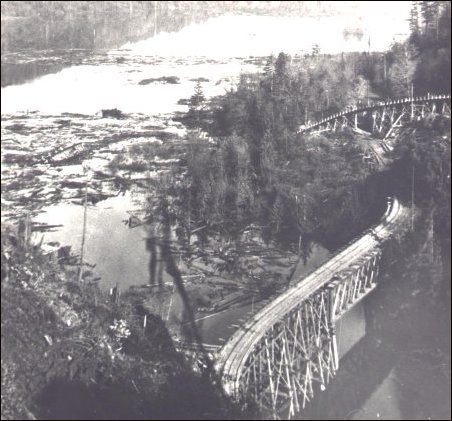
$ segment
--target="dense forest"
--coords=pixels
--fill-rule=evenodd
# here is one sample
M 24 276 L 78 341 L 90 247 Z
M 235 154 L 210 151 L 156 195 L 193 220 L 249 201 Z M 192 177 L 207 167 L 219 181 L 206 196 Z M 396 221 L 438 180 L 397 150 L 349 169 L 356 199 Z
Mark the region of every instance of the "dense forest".
M 451 64 L 451 7 L 450 2 L 440 1 L 417 1 L 413 3 L 410 18 L 411 35 L 404 47 L 407 59 L 405 71 L 407 79 L 411 77 L 415 95 L 422 95 L 428 92 L 450 92 L 451 86 L 450 74 Z M 403 62 L 403 58 L 399 55 L 398 63 Z
M 195 138 L 187 158 L 187 172 L 168 183 L 173 186 L 168 192 L 183 211 L 178 211 L 181 237 L 194 226 L 203 226 L 236 238 L 251 224 L 259 225 L 265 238 L 279 241 L 283 244 L 306 244 L 311 240 L 342 243 L 369 224 L 375 216 L 384 195 L 397 193 L 391 174 L 378 172 L 366 158 L 369 154 L 368 146 L 361 136 L 350 131 L 313 136 L 297 134 L 300 125 L 357 104 L 393 97 L 416 95 L 432 92 L 450 92 L 450 4 L 443 2 L 413 3 L 411 36 L 404 44 L 395 43 L 389 52 L 382 54 L 357 54 L 323 55 L 313 50 L 312 54 L 293 59 L 284 53 L 269 58 L 262 74 L 243 74 L 236 88 L 206 103 L 199 86 L 190 100 L 190 109 L 184 120 L 187 125 L 207 131 L 214 142 Z M 441 190 L 441 195 L 436 197 L 436 203 L 444 205 L 447 201 L 447 182 L 442 179 L 451 173 L 447 161 L 451 157 L 445 141 L 415 156 L 423 158 L 423 164 L 405 156 L 401 151 L 408 147 L 403 140 L 396 150 L 397 158 L 404 157 L 400 170 L 406 162 L 417 167 L 416 179 L 442 181 L 436 187 L 419 183 L 419 197 L 424 197 L 423 192 Z M 448 136 L 447 126 L 430 125 L 430 130 L 436 130 L 437 136 Z M 410 139 L 420 140 L 428 135 L 416 128 L 418 134 Z M 409 191 L 411 184 L 402 176 L 403 184 Z M 435 171 L 442 170 L 441 177 Z
M 433 223 L 443 257 L 445 294 L 450 294 L 450 121 L 439 116 L 405 127 L 392 152 L 393 164 L 382 172 L 369 157 L 369 146 L 363 136 L 350 130 L 314 136 L 296 133 L 298 126 L 359 103 L 430 92 L 450 92 L 450 2 L 414 2 L 410 18 L 411 34 L 407 42 L 394 44 L 389 52 L 376 54 L 358 53 L 327 56 L 314 49 L 312 54 L 294 59 L 283 53 L 269 59 L 262 74 L 243 74 L 237 86 L 224 95 L 207 101 L 199 84 L 189 101 L 190 109 L 181 119 L 192 131 L 187 142 L 188 151 L 175 171 L 156 181 L 149 194 L 150 221 L 161 225 L 168 237 L 171 225 L 190 254 L 192 232 L 201 226 L 198 236 L 203 240 L 216 233 L 234 241 L 251 225 L 259 228 L 264 240 L 308 254 L 312 239 L 334 248 L 360 232 L 381 214 L 387 194 L 396 194 L 406 202 L 413 200 L 422 211 L 432 210 Z M 64 264 L 72 256 L 48 256 L 27 242 L 26 226 L 17 230 L 2 226 L 2 419 L 56 419 L 70 416 L 87 419 L 159 419 L 166 418 L 217 419 L 239 416 L 213 379 L 195 372 L 175 350 L 163 320 L 143 305 L 143 298 L 132 290 L 118 296 L 101 292 L 86 273 L 87 282 L 79 283 L 75 265 Z M 8 21 L 8 29 L 2 28 L 2 51 L 30 48 L 99 48 L 110 47 L 155 32 L 155 9 L 169 30 L 177 30 L 191 19 L 202 19 L 219 12 L 213 2 L 24 2 L 2 2 L 2 21 Z M 167 244 L 166 266 L 176 283 L 181 280 Z M 288 14 L 298 2 L 285 2 Z
M 2 3 L 1 9 L 2 17 L 2 52 L 15 51 L 25 49 L 37 50 L 50 49 L 97 49 L 117 47 L 129 41 L 133 41 L 151 36 L 161 30 L 169 32 L 179 30 L 186 25 L 209 17 L 214 11 L 191 2 L 115 1 L 70 1 L 7 1 Z
M 161 31 L 169 32 L 176 31 L 189 24 L 227 13 L 293 16 L 313 16 L 318 17 L 347 12 L 335 2 L 308 2 L 302 1 L 280 2 L 231 1 L 225 2 L 203 1 L 26 1 L 2 1 L 1 6 L 2 28 L 2 38 L 1 45 L 2 53 L 26 49 L 38 50 L 51 49 L 67 49 L 72 48 L 91 49 L 114 48 L 131 41 L 147 38 Z M 352 12 L 359 8 L 359 4 L 347 6 Z
M 332 139 L 322 136 L 300 136 L 296 130 L 304 121 L 321 117 L 322 109 L 332 112 L 366 99 L 366 86 L 362 75 L 355 73 L 352 64 L 357 57 L 307 57 L 300 63 L 291 63 L 290 57 L 282 52 L 276 59 L 270 57 L 262 75 L 243 75 L 236 89 L 219 98 L 215 98 L 209 106 L 202 107 L 199 93 L 191 97 L 192 105 L 188 115 L 188 124 L 203 126 L 216 140 L 216 146 L 210 146 L 202 139 L 194 143 L 187 157 L 187 171 L 190 177 L 183 176 L 179 186 L 173 193 L 180 205 L 188 204 L 189 212 L 182 212 L 185 220 L 181 222 L 182 226 L 206 225 L 229 235 L 239 235 L 251 222 L 261 226 L 267 239 L 279 239 L 284 243 L 307 241 L 315 236 L 323 237 L 342 227 L 344 236 L 354 219 L 349 216 L 367 214 L 363 204 L 379 200 L 368 196 L 373 189 L 368 188 L 366 179 L 371 174 L 372 168 L 362 161 L 367 147 L 351 132 L 339 134 Z M 362 228 L 369 220 L 365 217 L 358 225 Z

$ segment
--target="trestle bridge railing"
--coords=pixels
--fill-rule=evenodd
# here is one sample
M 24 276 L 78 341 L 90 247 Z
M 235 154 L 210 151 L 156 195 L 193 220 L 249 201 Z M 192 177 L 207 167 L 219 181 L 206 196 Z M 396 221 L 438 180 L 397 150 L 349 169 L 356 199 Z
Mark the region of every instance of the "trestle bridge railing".
M 382 242 L 389 238 L 406 219 L 409 211 L 395 199 L 390 201 L 386 212 L 380 223 L 368 231 L 356 241 L 342 249 L 330 260 L 297 283 L 258 312 L 246 324 L 239 328 L 216 354 L 215 368 L 220 373 L 225 391 L 238 402 L 245 405 L 252 401 L 263 412 L 278 418 L 282 411 L 288 411 L 289 418 L 302 409 L 313 397 L 316 390 L 323 390 L 339 368 L 339 359 L 335 328 L 338 319 L 372 291 L 377 285 Z
M 306 276 L 264 307 L 235 332 L 222 347 L 209 350 L 215 361 L 215 369 L 220 376 L 225 392 L 244 405 L 252 402 L 263 412 L 277 418 L 286 410 L 289 417 L 302 410 L 313 397 L 316 391 L 323 390 L 339 368 L 339 357 L 335 325 L 343 315 L 371 292 L 377 285 L 383 243 L 393 235 L 405 227 L 410 212 L 396 199 L 390 199 L 384 216 L 378 225 L 366 231 L 360 238 L 338 251 L 333 258 Z M 450 94 L 442 94 L 393 100 L 378 104 L 345 110 L 299 128 L 299 133 L 308 133 L 337 130 L 346 127 L 359 131 L 378 133 L 380 138 L 388 138 L 395 129 L 411 121 L 438 114 L 450 117 Z
M 299 127 L 298 132 L 303 133 L 331 131 L 346 127 L 351 127 L 352 129 L 365 131 L 369 133 L 379 133 L 383 138 L 388 138 L 395 128 L 403 126 L 406 122 L 424 118 L 429 115 L 434 114 L 440 114 L 450 116 L 451 112 L 451 94 L 429 95 L 424 96 L 397 99 L 370 105 L 359 107 L 349 107 L 343 111 L 328 116 L 318 121 L 306 124 Z

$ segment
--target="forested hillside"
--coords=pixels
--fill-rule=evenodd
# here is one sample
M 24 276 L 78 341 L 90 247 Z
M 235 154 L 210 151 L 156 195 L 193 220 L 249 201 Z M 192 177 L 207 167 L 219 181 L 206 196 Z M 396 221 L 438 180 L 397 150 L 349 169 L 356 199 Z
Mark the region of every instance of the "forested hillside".
M 203 1 L 53 1 L 2 1 L 1 7 L 2 27 L 2 52 L 26 49 L 58 49 L 81 48 L 86 49 L 113 48 L 128 42 L 152 36 L 156 32 L 164 31 L 169 32 L 179 30 L 188 24 L 201 21 L 213 16 L 229 13 L 241 14 L 246 13 L 265 15 L 298 16 L 325 16 L 337 13 L 348 14 L 334 2 L 306 2 L 302 1 L 274 2 L 231 1 L 227 2 Z M 360 6 L 351 4 L 348 8 L 352 14 Z M 349 35 L 354 33 L 352 29 Z
M 381 54 L 353 53 L 333 56 L 321 54 L 314 50 L 311 54 L 293 58 L 283 53 L 269 58 L 262 74 L 243 74 L 238 86 L 207 104 L 199 91 L 192 97 L 190 110 L 185 119 L 186 124 L 208 131 L 217 140 L 215 147 L 201 140 L 187 157 L 188 178 L 185 174 L 176 195 L 184 209 L 182 225 L 198 224 L 235 235 L 252 222 L 261 226 L 267 238 L 277 238 L 286 242 L 304 241 L 311 238 L 345 240 L 347 236 L 369 224 L 371 219 L 370 209 L 376 210 L 384 195 L 397 192 L 389 176 L 373 174 L 374 170 L 365 158 L 369 153 L 368 147 L 358 134 L 349 132 L 313 136 L 296 134 L 300 125 L 358 104 L 410 96 L 413 90 L 416 95 L 435 92 L 450 92 L 450 4 L 443 2 L 413 3 L 411 37 L 404 43 L 394 43 L 390 51 Z M 447 166 L 450 150 L 446 141 L 435 144 L 421 156 L 428 164 L 415 163 L 419 171 L 416 176 L 421 180 L 435 180 L 440 184 L 419 186 L 420 196 L 439 188 L 442 192 L 435 202 L 444 209 L 447 185 L 443 178 L 451 173 Z M 439 139 L 448 133 L 443 121 L 425 125 Z M 422 150 L 427 131 L 421 136 L 418 127 L 416 137 Z M 441 163 L 442 177 L 435 173 L 433 162 Z M 404 141 L 400 149 L 408 147 Z M 397 149 L 397 157 L 404 155 Z
M 407 125 L 395 141 L 388 168 L 381 168 L 372 157 L 370 143 L 379 140 L 347 128 L 334 133 L 302 134 L 299 126 L 350 107 L 394 98 L 431 93 L 450 93 L 450 2 L 414 2 L 410 19 L 411 35 L 405 43 L 394 43 L 389 51 L 325 55 L 316 47 L 308 54 L 292 57 L 284 53 L 269 57 L 260 74 L 242 74 L 239 83 L 224 94 L 207 101 L 199 78 L 193 97 L 182 99 L 190 106 L 187 113 L 178 115 L 189 131 L 183 139 L 166 132 L 161 144 L 170 146 L 165 155 L 149 147 L 139 163 L 146 170 L 148 162 L 178 161 L 147 182 L 143 221 L 152 233 L 162 232 L 160 264 L 174 280 L 174 291 L 184 283 L 173 259 L 174 232 L 184 249 L 179 258 L 192 259 L 195 251 L 204 258 L 209 240 L 217 236 L 232 248 L 245 232 L 259 234 L 263 244 L 290 250 L 302 257 L 308 256 L 313 241 L 334 249 L 364 230 L 381 215 L 388 195 L 394 195 L 431 215 L 432 227 L 443 257 L 444 296 L 450 293 L 450 197 L 451 155 L 450 118 L 438 115 Z M 208 369 L 196 371 L 176 350 L 164 320 L 145 298 L 142 289 L 121 290 L 121 295 L 99 289 L 92 266 L 83 265 L 83 258 L 61 250 L 47 254 L 28 239 L 31 228 L 22 221 L 16 226 L 4 224 L 1 235 L 2 363 L 2 419 L 55 419 L 72 417 L 86 419 L 150 419 L 175 418 L 206 419 L 243 417 L 225 396 L 215 376 Z M 277 9 L 261 8 L 256 2 L 164 2 L 2 1 L 2 53 L 24 49 L 109 48 L 162 31 L 178 30 L 188 23 L 228 11 L 279 14 L 307 13 L 313 16 L 331 13 L 326 2 L 315 9 L 316 2 L 280 2 Z M 151 277 L 156 271 L 156 244 L 149 240 L 146 244 L 155 251 L 149 262 Z M 232 266 L 235 262 L 218 241 L 218 249 Z M 184 148 L 172 147 L 172 138 L 181 140 Z M 145 151 L 135 138 L 131 147 Z M 110 162 L 110 168 L 118 167 L 119 158 Z M 148 134 L 156 133 L 155 126 L 148 125 Z M 68 115 L 58 121 L 71 124 Z M 13 128 L 20 132 L 24 126 L 17 123 Z
M 127 42 L 151 36 L 157 31 L 176 31 L 188 24 L 208 17 L 213 11 L 187 2 L 117 1 L 5 1 L 1 5 L 2 21 L 2 52 L 24 49 L 67 49 L 72 48 L 93 49 L 117 47 Z

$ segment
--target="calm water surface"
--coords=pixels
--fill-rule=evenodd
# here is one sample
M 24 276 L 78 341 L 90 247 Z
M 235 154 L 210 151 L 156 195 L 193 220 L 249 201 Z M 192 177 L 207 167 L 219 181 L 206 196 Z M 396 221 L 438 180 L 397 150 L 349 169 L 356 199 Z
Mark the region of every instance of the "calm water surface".
M 367 32 L 360 39 L 343 37 L 344 24 L 335 19 L 282 18 L 247 16 L 224 16 L 184 28 L 178 33 L 162 33 L 153 38 L 100 54 L 78 55 L 74 67 L 55 68 L 56 73 L 43 76 L 26 83 L 2 88 L 2 116 L 14 116 L 17 112 L 38 111 L 37 115 L 60 115 L 66 112 L 94 115 L 103 109 L 116 107 L 127 113 L 143 113 L 150 116 L 172 116 L 174 112 L 186 110 L 186 106 L 176 103 L 183 98 L 189 98 L 193 93 L 197 78 L 204 78 L 202 84 L 206 96 L 220 95 L 230 88 L 242 72 L 261 71 L 263 61 L 256 58 L 284 51 L 293 54 L 303 54 L 318 43 L 323 52 L 366 51 L 370 35 L 376 32 L 370 21 L 366 23 Z M 340 335 L 343 358 L 340 373 L 322 396 L 318 396 L 300 419 L 385 419 L 406 419 L 413 415 L 419 419 L 447 415 L 447 408 L 436 405 L 438 413 L 433 412 L 437 398 L 443 396 L 445 390 L 432 383 L 432 395 L 420 397 L 424 408 L 418 409 L 414 375 L 409 372 L 419 372 L 402 358 L 410 353 L 393 334 L 386 336 L 383 330 L 370 329 L 378 318 L 383 325 L 392 325 L 388 315 L 376 316 L 380 312 L 384 312 L 385 293 L 381 293 L 349 315 L 349 329 Z M 96 265 L 95 270 L 102 278 L 103 287 L 111 287 L 117 283 L 125 287 L 149 282 L 149 254 L 146 249 L 146 231 L 144 227 L 130 228 L 123 222 L 134 209 L 140 208 L 140 193 L 129 191 L 88 207 L 86 255 L 89 262 Z M 59 229 L 45 234 L 45 240 L 71 245 L 76 253 L 80 248 L 83 220 L 83 207 L 64 201 L 47 207 L 36 218 L 36 222 L 64 225 Z M 235 309 L 199 319 L 198 325 L 206 343 L 221 344 L 260 303 L 253 303 Z M 298 264 L 295 277 L 302 276 L 329 258 L 329 251 L 316 245 L 306 265 Z M 383 50 L 390 45 L 397 22 L 388 13 L 388 34 L 373 38 L 372 50 Z M 158 78 L 175 75 L 177 83 L 171 84 L 155 82 L 140 84 L 144 79 Z M 345 355 L 350 345 L 354 348 Z

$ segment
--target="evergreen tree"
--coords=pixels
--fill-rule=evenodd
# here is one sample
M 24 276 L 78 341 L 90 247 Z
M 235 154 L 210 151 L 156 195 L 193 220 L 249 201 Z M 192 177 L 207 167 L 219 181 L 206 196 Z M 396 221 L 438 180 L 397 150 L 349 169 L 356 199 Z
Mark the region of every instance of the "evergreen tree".
M 189 111 L 188 115 L 187 124 L 199 129 L 202 125 L 201 123 L 204 112 L 203 107 L 204 109 L 205 98 L 200 81 L 198 81 L 195 87 L 195 92 L 191 97 L 189 101 Z
M 424 35 L 428 37 L 432 37 L 436 35 L 437 26 L 439 17 L 440 6 L 440 2 L 436 1 L 423 1 L 419 3 L 424 26 Z
M 422 19 L 422 29 L 418 33 L 412 32 L 409 42 L 409 48 L 415 49 L 415 53 L 410 56 L 416 60 L 416 67 L 414 77 L 414 84 L 417 94 L 423 94 L 430 92 L 450 92 L 450 62 L 451 48 L 450 43 L 451 25 L 450 2 L 440 2 L 430 1 L 428 2 L 417 2 L 414 7 L 421 13 Z
M 404 44 L 396 43 L 391 48 L 392 57 L 391 64 L 389 71 L 389 80 L 393 96 L 400 97 L 410 96 L 411 90 L 411 84 L 414 80 L 416 68 L 416 61 L 413 60 L 409 50 L 409 46 Z
M 315 44 L 312 48 L 312 56 L 318 56 L 320 53 L 320 46 L 317 44 Z
M 261 83 L 261 85 L 267 93 L 272 93 L 273 89 L 274 80 L 275 64 L 275 58 L 272 54 L 267 60 L 265 65 L 264 68 L 263 77 Z
M 289 72 L 290 56 L 282 52 L 281 52 L 275 62 L 274 87 L 273 91 L 275 97 L 280 97 L 287 94 L 289 86 L 289 81 L 290 77 Z
M 412 1 L 412 6 L 411 6 L 409 22 L 410 31 L 412 35 L 417 35 L 419 32 L 419 15 L 417 2 Z
M 273 76 L 275 68 L 275 58 L 273 54 L 269 56 L 264 67 L 264 73 L 263 71 L 264 77 L 265 79 L 269 79 Z
M 200 81 L 199 80 L 196 84 L 194 94 L 190 99 L 190 106 L 196 108 L 203 105 L 205 101 L 205 98 Z

